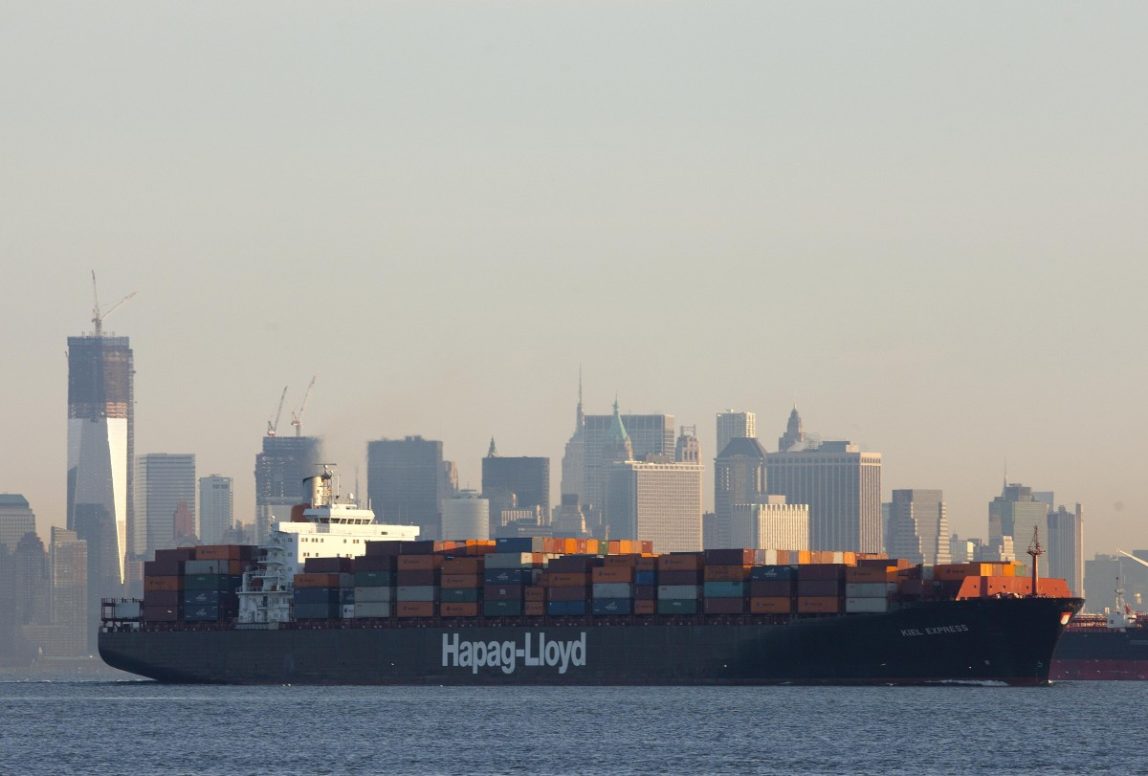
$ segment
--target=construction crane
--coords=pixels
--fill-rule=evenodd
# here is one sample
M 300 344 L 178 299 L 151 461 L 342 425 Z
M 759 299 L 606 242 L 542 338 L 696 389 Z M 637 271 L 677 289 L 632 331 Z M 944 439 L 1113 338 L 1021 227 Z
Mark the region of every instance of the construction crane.
M 277 434 L 277 429 L 284 403 L 285 397 L 289 386 L 284 386 L 280 399 L 278 403 L 278 407 L 273 420 L 268 420 L 267 427 L 267 437 L 275 437 Z
M 1128 558 L 1133 560 L 1143 566 L 1148 567 L 1148 562 L 1141 558 L 1137 556 L 1122 550 L 1117 550 L 1120 554 Z
M 91 270 L 94 302 L 92 317 L 92 322 L 94 326 L 94 332 L 95 336 L 102 336 L 102 328 L 103 320 L 116 309 L 136 295 L 136 290 L 130 293 L 106 309 L 102 310 L 99 303 L 95 270 Z
M 292 411 L 292 417 L 291 424 L 295 429 L 295 436 L 301 436 L 301 429 L 303 414 L 311 391 L 315 383 L 316 378 L 314 375 L 308 385 L 301 403 L 297 411 Z

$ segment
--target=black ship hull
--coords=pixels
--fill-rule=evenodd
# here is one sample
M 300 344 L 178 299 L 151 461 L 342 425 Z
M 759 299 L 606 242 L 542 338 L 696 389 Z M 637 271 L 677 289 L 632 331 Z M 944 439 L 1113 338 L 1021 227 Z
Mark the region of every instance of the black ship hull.
M 438 620 L 420 623 L 345 621 L 307 627 L 298 622 L 276 630 L 178 628 L 167 630 L 113 628 L 99 634 L 100 655 L 112 667 L 164 682 L 248 684 L 613 685 L 916 684 L 942 682 L 999 682 L 1014 685 L 1047 684 L 1054 649 L 1069 614 L 1081 608 L 1080 599 L 1023 599 L 981 599 L 914 604 L 889 613 L 806 617 L 772 621 L 765 617 L 689 618 L 546 618 L 497 621 Z
M 1148 680 L 1148 627 L 1140 626 L 1124 630 L 1104 628 L 1068 630 L 1064 633 L 1055 652 L 1050 677 L 1055 680 Z

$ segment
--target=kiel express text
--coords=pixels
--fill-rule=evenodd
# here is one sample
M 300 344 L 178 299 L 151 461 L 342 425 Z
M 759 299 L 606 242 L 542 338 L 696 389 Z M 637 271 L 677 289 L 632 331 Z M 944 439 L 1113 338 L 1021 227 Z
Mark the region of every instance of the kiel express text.
M 559 674 L 565 674 L 570 667 L 582 667 L 586 666 L 587 646 L 586 632 L 582 631 L 578 639 L 567 641 L 546 640 L 544 632 L 524 634 L 522 645 L 515 641 L 461 641 L 459 634 L 442 634 L 442 666 L 452 668 L 470 668 L 474 675 L 483 667 L 497 667 L 505 674 L 511 674 L 515 672 L 519 664 L 529 667 L 556 667 Z

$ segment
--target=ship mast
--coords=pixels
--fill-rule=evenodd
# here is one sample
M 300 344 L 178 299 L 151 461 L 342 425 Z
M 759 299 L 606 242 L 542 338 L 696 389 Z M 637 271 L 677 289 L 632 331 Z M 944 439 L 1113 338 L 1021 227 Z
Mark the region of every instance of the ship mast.
M 1031 581 L 1032 587 L 1031 595 L 1035 598 L 1038 594 L 1039 577 L 1038 566 L 1038 562 L 1039 556 L 1043 555 L 1045 551 L 1042 547 L 1039 541 L 1038 526 L 1034 526 L 1033 537 L 1032 541 L 1028 548 L 1027 553 L 1032 559 Z

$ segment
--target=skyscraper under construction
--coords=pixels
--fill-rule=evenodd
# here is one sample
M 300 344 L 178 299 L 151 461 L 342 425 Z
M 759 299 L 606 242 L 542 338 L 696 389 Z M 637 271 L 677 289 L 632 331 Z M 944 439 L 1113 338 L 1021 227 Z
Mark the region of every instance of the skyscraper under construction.
M 89 596 L 116 595 L 123 584 L 127 538 L 134 531 L 133 474 L 131 463 L 134 453 L 133 354 L 127 337 L 103 336 L 98 312 L 94 334 L 68 338 L 68 427 L 67 528 L 87 542 L 88 558 Z

